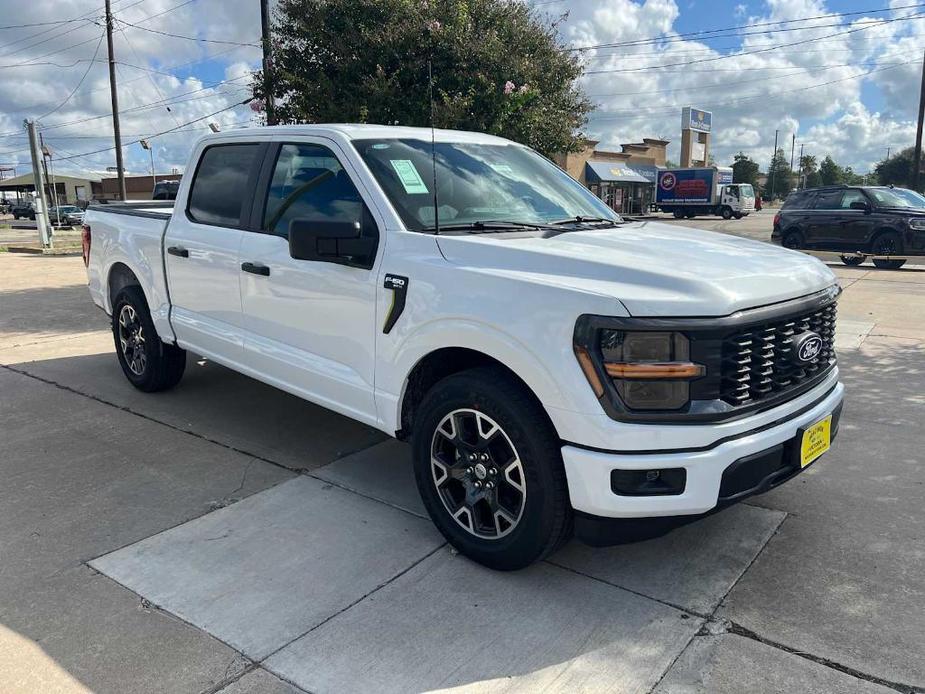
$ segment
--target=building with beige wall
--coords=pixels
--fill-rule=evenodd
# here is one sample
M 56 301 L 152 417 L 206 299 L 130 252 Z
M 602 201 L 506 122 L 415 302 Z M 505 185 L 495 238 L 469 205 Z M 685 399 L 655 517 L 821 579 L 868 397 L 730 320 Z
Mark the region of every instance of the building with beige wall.
M 654 191 L 658 169 L 666 166 L 668 141 L 654 138 L 644 138 L 642 142 L 621 144 L 621 152 L 596 149 L 600 141 L 586 140 L 579 151 L 554 155 L 553 160 L 571 176 L 586 186 L 615 210 L 619 212 L 637 214 L 645 212 L 654 200 Z

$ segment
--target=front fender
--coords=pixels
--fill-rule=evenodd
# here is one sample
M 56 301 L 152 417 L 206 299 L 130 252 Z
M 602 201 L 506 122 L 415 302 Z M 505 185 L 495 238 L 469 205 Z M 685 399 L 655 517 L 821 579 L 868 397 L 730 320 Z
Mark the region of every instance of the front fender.
M 572 409 L 574 399 L 579 392 L 586 391 L 591 397 L 591 390 L 586 386 L 579 391 L 564 384 L 584 383 L 584 378 L 570 348 L 570 340 L 555 359 L 545 358 L 523 341 L 489 324 L 470 319 L 449 318 L 431 321 L 415 328 L 389 351 L 378 357 L 376 388 L 377 409 L 383 421 L 383 430 L 396 431 L 401 428 L 401 411 L 409 376 L 420 361 L 435 351 L 446 348 L 464 348 L 483 354 L 503 364 L 517 375 L 534 393 L 556 426 L 556 412 L 558 408 Z M 561 372 L 554 374 L 548 365 L 559 364 Z M 552 346 L 548 343 L 544 345 L 547 350 Z

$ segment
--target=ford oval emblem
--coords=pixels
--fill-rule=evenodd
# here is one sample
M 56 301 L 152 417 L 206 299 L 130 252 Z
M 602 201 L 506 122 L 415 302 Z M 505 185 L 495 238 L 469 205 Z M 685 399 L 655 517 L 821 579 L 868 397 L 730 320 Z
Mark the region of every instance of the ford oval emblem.
M 811 362 L 819 356 L 823 348 L 823 342 L 821 337 L 817 334 L 813 332 L 805 332 L 794 337 L 792 342 L 793 346 L 793 359 L 799 364 L 806 364 Z

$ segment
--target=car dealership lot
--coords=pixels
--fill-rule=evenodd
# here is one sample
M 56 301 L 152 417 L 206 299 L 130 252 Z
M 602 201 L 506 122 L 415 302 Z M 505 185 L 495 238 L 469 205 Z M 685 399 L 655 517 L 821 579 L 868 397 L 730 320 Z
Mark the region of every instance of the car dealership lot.
M 192 356 L 179 388 L 151 396 L 133 390 L 118 370 L 106 318 L 89 302 L 80 258 L 0 254 L 0 596 L 0 682 L 13 683 L 13 691 L 234 692 L 419 691 L 441 689 L 669 692 L 810 691 L 859 692 L 925 691 L 925 514 L 921 513 L 925 487 L 920 425 L 925 408 L 925 273 L 838 267 L 845 291 L 839 305 L 840 366 L 848 391 L 841 429 L 833 451 L 791 483 L 658 540 L 603 550 L 572 544 L 543 564 L 512 574 L 494 573 L 451 553 L 425 516 L 413 486 L 407 447 L 361 425 Z M 680 223 L 767 239 L 773 212 L 766 210 L 743 220 L 697 219 Z

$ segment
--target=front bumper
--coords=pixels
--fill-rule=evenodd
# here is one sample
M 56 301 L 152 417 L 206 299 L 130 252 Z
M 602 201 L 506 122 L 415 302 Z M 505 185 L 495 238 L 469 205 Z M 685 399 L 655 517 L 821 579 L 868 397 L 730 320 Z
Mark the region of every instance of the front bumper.
M 771 464 L 767 469 L 775 473 L 768 478 L 759 476 L 756 484 L 743 489 L 731 486 L 728 480 L 737 467 L 743 469 L 746 462 L 787 455 L 800 431 L 828 415 L 833 414 L 833 437 L 835 432 L 843 398 L 844 386 L 838 382 L 813 403 L 791 416 L 700 448 L 631 452 L 627 453 L 593 450 L 571 445 L 563 446 L 562 451 L 572 505 L 579 519 L 589 517 L 648 520 L 659 517 L 696 516 L 709 512 L 719 505 L 731 503 L 754 493 L 759 493 L 793 476 L 781 472 Z M 653 496 L 625 496 L 616 494 L 611 488 L 611 471 L 616 470 L 646 470 L 684 467 L 686 474 L 685 486 L 680 494 Z M 749 473 L 739 473 L 741 479 L 749 479 Z M 724 475 L 728 470 L 727 481 L 724 489 Z M 685 425 L 676 425 L 682 431 Z

